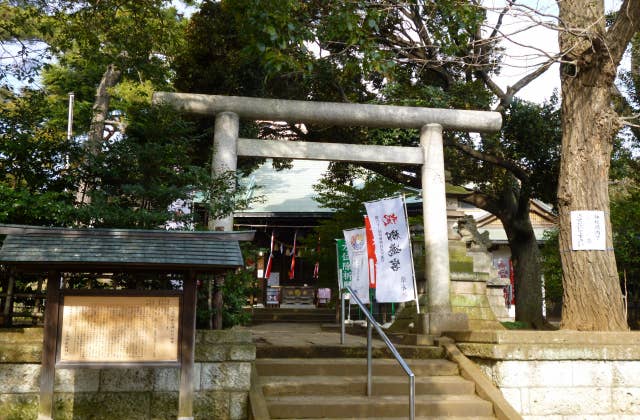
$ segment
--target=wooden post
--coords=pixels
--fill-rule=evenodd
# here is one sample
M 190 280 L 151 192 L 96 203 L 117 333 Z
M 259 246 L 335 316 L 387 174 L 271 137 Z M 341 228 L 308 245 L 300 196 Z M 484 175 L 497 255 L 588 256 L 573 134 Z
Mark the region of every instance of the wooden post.
M 223 311 L 223 293 L 222 288 L 224 284 L 224 276 L 219 276 L 215 278 L 214 298 L 213 299 L 214 308 L 213 329 L 216 330 L 223 330 L 223 319 L 222 315 Z
M 7 282 L 8 282 L 7 286 L 6 295 L 4 302 L 3 315 L 3 327 L 10 327 L 12 324 L 12 315 L 13 297 L 15 281 L 15 277 L 13 271 L 9 271 Z
M 179 397 L 178 420 L 193 420 L 194 382 L 195 341 L 196 325 L 196 307 L 197 297 L 196 276 L 194 271 L 190 270 L 184 281 L 183 288 L 183 296 L 181 320 L 180 351 L 180 382 Z
M 40 378 L 40 394 L 39 411 L 38 420 L 53 419 L 53 404 L 57 338 L 57 332 L 59 320 L 60 280 L 60 272 L 53 270 L 48 273 L 46 303 L 45 312 L 43 349 Z

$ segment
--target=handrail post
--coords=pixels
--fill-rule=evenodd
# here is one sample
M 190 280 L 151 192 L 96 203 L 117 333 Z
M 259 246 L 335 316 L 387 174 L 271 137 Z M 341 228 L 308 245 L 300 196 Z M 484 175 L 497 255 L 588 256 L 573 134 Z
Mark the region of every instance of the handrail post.
M 342 346 L 345 342 L 345 306 L 344 289 L 340 289 L 341 303 L 340 320 L 341 326 L 341 330 L 340 343 Z
M 373 328 L 372 323 L 367 317 L 367 396 L 372 396 L 372 330 Z
M 415 416 L 415 375 L 386 335 L 364 305 L 350 287 L 346 286 L 344 290 L 348 292 L 358 306 L 363 312 L 367 320 L 367 396 L 372 396 L 372 330 L 375 327 L 378 334 L 404 371 L 409 377 L 409 402 L 410 420 L 414 420 Z
M 415 417 L 415 376 L 412 372 L 410 376 L 409 374 L 409 401 L 410 419 L 413 420 Z

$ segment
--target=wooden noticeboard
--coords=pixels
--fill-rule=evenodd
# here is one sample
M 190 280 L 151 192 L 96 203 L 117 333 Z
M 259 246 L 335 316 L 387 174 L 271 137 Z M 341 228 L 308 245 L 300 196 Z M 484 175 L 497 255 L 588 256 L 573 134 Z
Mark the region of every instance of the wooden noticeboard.
M 58 342 L 57 363 L 63 365 L 67 363 L 172 363 L 179 363 L 179 340 L 180 296 L 78 296 L 66 295 L 63 300 L 61 326 Z

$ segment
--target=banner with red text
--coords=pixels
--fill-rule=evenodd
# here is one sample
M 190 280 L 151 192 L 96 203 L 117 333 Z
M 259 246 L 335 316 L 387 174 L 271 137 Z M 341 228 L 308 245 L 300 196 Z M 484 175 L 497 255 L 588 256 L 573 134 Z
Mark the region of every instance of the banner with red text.
M 415 278 L 410 240 L 409 227 L 403 197 L 399 196 L 365 203 L 366 210 L 372 230 L 374 239 L 376 256 L 376 301 L 381 302 L 405 302 L 417 299 L 415 284 Z

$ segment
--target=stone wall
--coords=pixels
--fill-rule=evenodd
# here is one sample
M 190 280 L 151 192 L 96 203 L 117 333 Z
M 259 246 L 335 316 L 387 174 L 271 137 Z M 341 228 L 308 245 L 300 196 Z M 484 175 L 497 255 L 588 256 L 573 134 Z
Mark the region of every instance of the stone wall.
M 56 369 L 54 408 L 54 419 L 90 418 L 101 419 L 176 419 L 178 408 L 179 368 L 112 368 L 108 369 Z M 246 419 L 252 363 L 255 359 L 255 346 L 252 342 L 250 332 L 246 330 L 231 329 L 222 331 L 198 331 L 196 336 L 195 367 L 195 390 L 194 413 L 196 419 Z M 40 365 L 42 341 L 42 329 L 34 328 L 19 330 L 0 330 L 0 419 L 36 419 L 38 410 Z
M 615 333 L 562 331 L 552 332 L 517 331 L 488 331 L 467 333 L 451 333 L 461 351 L 468 357 L 475 361 L 500 390 L 511 405 L 527 419 L 573 420 L 582 419 L 640 419 L 640 333 L 632 332 Z

